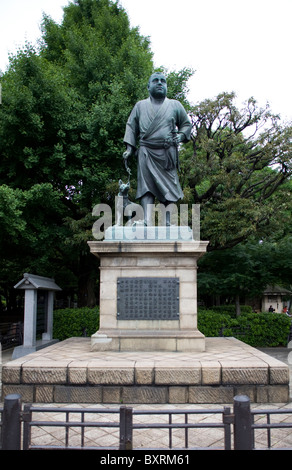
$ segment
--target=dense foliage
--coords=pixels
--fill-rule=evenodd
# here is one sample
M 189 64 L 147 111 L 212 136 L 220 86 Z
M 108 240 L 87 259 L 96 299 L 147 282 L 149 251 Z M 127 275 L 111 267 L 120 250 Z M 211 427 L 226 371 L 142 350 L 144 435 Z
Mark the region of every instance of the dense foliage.
M 71 308 L 55 310 L 53 316 L 53 338 L 55 339 L 64 340 L 71 337 L 91 336 L 93 334 L 98 330 L 99 326 L 99 311 L 98 307 L 92 308 L 87 308 L 83 307 L 85 308 L 69 309 Z
M 199 310 L 198 317 L 198 329 L 207 337 L 217 337 L 219 336 L 234 337 L 254 347 L 266 347 L 287 346 L 288 339 L 291 323 L 291 318 L 284 314 L 272 313 L 255 313 L 243 312 L 239 317 L 235 318 L 233 313 L 227 310 L 224 314 L 213 310 Z M 224 312 L 224 306 L 221 311 Z M 234 306 L 232 311 L 235 311 Z
M 131 28 L 127 14 L 117 0 L 75 0 L 65 7 L 63 21 L 59 25 L 46 15 L 43 19 L 41 41 L 37 47 L 27 44 L 15 57 L 11 57 L 9 69 L 1 76 L 2 102 L 0 109 L 0 296 L 4 297 L 9 314 L 16 309 L 14 286 L 25 272 L 53 277 L 62 288 L 62 296 L 78 299 L 78 306 L 95 306 L 98 298 L 98 260 L 89 253 L 87 241 L 92 239 L 93 207 L 100 202 L 113 204 L 118 187 L 118 180 L 128 178 L 122 162 L 123 138 L 126 121 L 134 104 L 147 96 L 147 81 L 154 68 L 149 38 L 142 36 L 137 28 Z M 193 125 L 192 141 L 181 149 L 181 182 L 185 197 L 182 203 L 200 204 L 201 224 L 201 239 L 210 240 L 208 252 L 200 261 L 198 280 L 199 294 L 211 297 L 242 296 L 259 294 L 267 282 L 282 283 L 288 287 L 292 282 L 291 271 L 292 250 L 291 235 L 291 125 L 283 123 L 268 107 L 261 109 L 253 98 L 249 99 L 241 110 L 236 107 L 234 94 L 226 92 L 192 106 L 187 99 L 187 82 L 193 71 L 185 68 L 179 72 L 165 71 L 168 77 L 168 96 L 180 100 L 188 111 Z M 135 193 L 135 163 L 133 159 L 131 186 L 131 199 Z
M 62 24 L 58 25 L 45 15 L 42 26 L 42 40 L 39 48 L 28 45 L 11 59 L 9 69 L 1 78 L 2 90 L 2 103 L 0 110 L 0 208 L 1 233 L 0 289 L 7 301 L 7 308 L 13 310 L 15 293 L 13 287 L 25 272 L 54 277 L 63 290 L 63 297 L 77 295 L 79 305 L 95 306 L 96 302 L 98 267 L 97 260 L 88 252 L 87 241 L 93 237 L 91 231 L 94 220 L 91 214 L 95 204 L 107 201 L 107 186 L 126 174 L 122 164 L 123 138 L 127 118 L 135 102 L 147 95 L 147 80 L 153 70 L 152 55 L 148 39 L 141 36 L 136 28 L 131 28 L 127 15 L 119 3 L 108 0 L 78 0 L 66 7 Z
M 246 306 L 242 306 L 242 313 L 240 317 L 235 317 L 235 305 L 230 306 L 214 307 L 211 310 L 199 309 L 198 316 L 198 329 L 207 337 L 217 337 L 221 336 L 230 337 L 235 337 L 248 344 L 255 347 L 267 347 L 286 346 L 289 334 L 291 323 L 291 318 L 284 314 L 270 313 L 264 312 L 260 314 L 251 312 L 251 307 Z M 59 309 L 54 311 L 53 338 L 63 340 L 72 337 L 90 336 L 98 330 L 99 326 L 99 310 L 97 306 L 96 308 Z
M 201 299 L 205 299 L 215 303 L 216 298 L 228 299 L 229 301 L 233 299 L 251 299 L 258 296 L 261 297 L 262 293 L 268 285 L 272 285 L 279 284 L 289 289 L 292 281 L 292 238 L 288 235 L 277 241 L 273 239 L 273 231 L 270 237 L 263 240 L 252 239 L 246 242 L 229 249 L 223 250 L 212 251 L 202 258 L 199 263 L 198 289 L 200 293 Z
M 281 122 L 280 117 L 273 114 L 268 106 L 264 109 L 260 108 L 254 99 L 250 98 L 241 110 L 236 106 L 234 93 L 222 93 L 212 100 L 206 100 L 191 109 L 190 114 L 193 126 L 192 140 L 187 151 L 182 165 L 183 173 L 182 177 L 192 202 L 201 205 L 201 232 L 203 239 L 210 240 L 210 250 L 232 247 L 254 235 L 262 237 L 269 235 L 273 227 L 283 224 L 283 216 L 291 206 L 291 195 L 280 193 L 278 197 L 274 196 L 276 191 L 290 178 L 292 169 L 291 159 L 292 155 L 291 147 L 292 127 Z

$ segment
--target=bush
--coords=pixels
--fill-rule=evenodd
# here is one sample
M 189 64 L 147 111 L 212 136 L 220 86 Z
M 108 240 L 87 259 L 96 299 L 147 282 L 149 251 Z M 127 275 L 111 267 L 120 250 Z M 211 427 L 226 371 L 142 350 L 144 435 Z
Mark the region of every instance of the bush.
M 233 314 L 224 313 L 218 313 L 212 310 L 199 310 L 198 315 L 198 329 L 207 337 L 218 337 L 223 328 L 223 336 L 232 336 L 254 347 L 265 347 L 286 346 L 291 324 L 291 319 L 285 315 L 277 313 L 243 313 L 238 317 L 234 319 Z
M 233 304 L 229 305 L 213 306 L 211 310 L 218 313 L 227 314 L 231 315 L 232 317 L 236 317 L 236 306 Z M 240 305 L 240 308 L 241 314 L 250 313 L 252 313 L 252 307 L 248 305 Z
M 88 308 L 81 308 L 69 309 L 71 308 L 55 310 L 53 314 L 53 338 L 61 341 L 71 337 L 79 337 L 84 335 L 84 331 L 86 330 L 86 336 L 90 336 L 98 330 L 99 326 L 99 307 L 92 308 Z
M 199 310 L 198 315 L 198 329 L 207 337 L 215 337 L 220 336 L 220 330 L 223 328 L 229 328 L 231 324 L 232 319 L 230 315 L 226 314 L 217 313 L 212 310 Z
M 291 320 L 287 315 L 276 313 L 263 313 L 259 314 L 252 314 L 246 315 L 246 320 L 250 326 L 250 330 L 243 340 L 248 344 L 259 347 L 266 347 L 287 346 L 287 342 L 291 324 Z M 239 317 L 237 321 L 241 321 L 241 317 Z M 245 316 L 243 316 L 243 320 Z

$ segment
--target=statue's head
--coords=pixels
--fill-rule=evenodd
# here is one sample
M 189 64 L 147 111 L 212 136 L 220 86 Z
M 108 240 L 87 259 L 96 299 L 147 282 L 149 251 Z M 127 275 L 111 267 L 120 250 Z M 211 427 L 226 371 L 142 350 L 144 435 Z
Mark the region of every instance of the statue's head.
M 153 98 L 158 99 L 162 99 L 166 97 L 167 91 L 167 83 L 166 78 L 164 74 L 160 72 L 156 72 L 151 75 L 151 76 L 148 83 L 148 89 L 149 93 Z

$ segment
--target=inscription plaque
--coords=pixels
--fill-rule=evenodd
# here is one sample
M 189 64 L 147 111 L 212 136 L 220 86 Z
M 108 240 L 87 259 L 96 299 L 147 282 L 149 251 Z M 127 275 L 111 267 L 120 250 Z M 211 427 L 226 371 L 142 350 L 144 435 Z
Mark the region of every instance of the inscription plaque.
M 153 320 L 157 319 L 162 320 L 178 320 L 179 316 L 179 278 L 148 278 L 144 277 L 132 278 L 117 278 L 117 318 L 120 320 Z

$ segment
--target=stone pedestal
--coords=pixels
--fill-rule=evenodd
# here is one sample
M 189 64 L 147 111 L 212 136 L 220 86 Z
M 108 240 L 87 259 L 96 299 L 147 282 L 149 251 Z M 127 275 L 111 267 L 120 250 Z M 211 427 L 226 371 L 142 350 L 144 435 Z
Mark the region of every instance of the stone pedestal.
M 24 403 L 60 403 L 146 404 L 211 404 L 216 403 L 231 404 L 235 395 L 247 395 L 253 403 L 287 403 L 289 399 L 289 367 L 284 363 L 234 338 L 206 338 L 206 350 L 201 352 L 135 352 L 117 352 L 113 351 L 91 352 L 91 339 L 84 337 L 74 337 L 10 362 L 4 363 L 2 373 L 2 397 L 11 394 L 20 394 Z
M 208 242 L 200 241 L 182 241 L 140 240 L 122 241 L 115 241 L 89 242 L 91 253 L 100 258 L 100 330 L 91 337 L 91 351 L 205 351 L 205 337 L 197 328 L 197 261 L 206 251 Z M 163 284 L 173 283 L 177 283 L 177 287 L 166 287 L 167 296 L 175 296 L 173 289 L 177 289 L 177 310 L 176 314 L 164 310 L 164 315 L 153 307 L 153 302 L 161 306 L 160 297 L 165 295 Z M 149 288 L 147 294 L 142 291 L 147 288 L 147 280 L 154 285 L 150 289 L 154 288 L 152 303 L 145 306 L 145 295 L 149 296 Z M 125 287 L 121 294 L 118 287 L 121 281 Z M 119 312 L 119 303 L 123 300 L 123 312 Z M 173 299 L 169 309 L 173 309 Z M 133 287 L 136 279 L 137 287 Z M 123 299 L 117 297 L 123 295 Z

